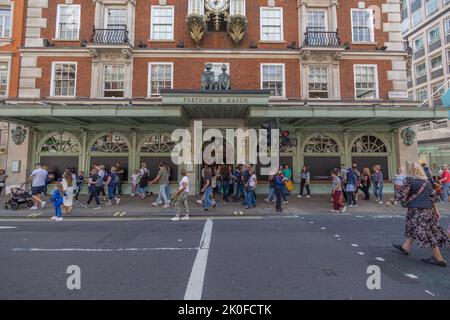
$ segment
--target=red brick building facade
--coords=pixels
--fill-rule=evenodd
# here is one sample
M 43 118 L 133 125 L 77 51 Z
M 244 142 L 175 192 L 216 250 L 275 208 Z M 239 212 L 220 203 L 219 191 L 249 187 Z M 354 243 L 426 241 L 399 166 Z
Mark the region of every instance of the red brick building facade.
M 27 4 L 21 56 L 20 81 L 17 97 L 0 110 L 0 118 L 30 127 L 28 146 L 27 169 L 37 162 L 46 162 L 58 172 L 65 163 L 88 171 L 94 160 L 102 159 L 107 163 L 119 160 L 127 165 L 128 175 L 144 159 L 151 162 L 169 158 L 171 129 L 183 127 L 191 128 L 194 120 L 205 120 L 206 126 L 222 128 L 258 128 L 262 122 L 272 121 L 289 131 L 296 144 L 292 148 L 282 149 L 282 159 L 298 170 L 305 162 L 310 162 L 314 178 L 320 179 L 327 175 L 330 167 L 357 160 L 363 165 L 382 163 L 387 175 L 406 160 L 401 156 L 414 154 L 413 146 L 405 154 L 399 151 L 405 147 L 400 138 L 399 127 L 438 116 L 435 110 L 414 110 L 415 103 L 405 99 L 406 83 L 406 55 L 400 29 L 400 0 L 220 0 L 28 0 Z M 223 65 L 231 80 L 231 91 L 201 91 L 201 78 L 207 64 L 211 64 L 217 81 Z M 220 96 L 240 99 L 248 103 L 220 103 L 209 106 L 186 103 L 192 96 L 212 99 Z M 198 176 L 198 169 L 192 166 L 189 170 L 194 182 Z

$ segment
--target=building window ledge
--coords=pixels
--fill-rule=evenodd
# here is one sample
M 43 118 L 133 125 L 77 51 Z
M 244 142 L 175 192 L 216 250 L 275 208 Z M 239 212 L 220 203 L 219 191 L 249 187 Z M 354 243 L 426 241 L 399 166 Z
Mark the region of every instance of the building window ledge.
M 272 41 L 264 40 L 260 40 L 259 43 L 262 44 L 286 44 L 286 41 Z
M 67 39 L 57 38 L 53 38 L 52 41 L 57 42 L 79 42 L 82 40 L 78 39 Z
M 151 43 L 175 43 L 175 40 L 172 39 L 168 40 L 163 40 L 151 39 L 146 40 Z

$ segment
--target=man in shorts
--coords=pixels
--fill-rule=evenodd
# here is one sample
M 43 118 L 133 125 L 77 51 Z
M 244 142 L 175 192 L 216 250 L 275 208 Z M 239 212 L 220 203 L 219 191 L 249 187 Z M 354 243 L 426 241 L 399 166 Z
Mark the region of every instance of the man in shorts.
M 32 185 L 31 192 L 34 205 L 29 209 L 34 210 L 38 209 L 38 204 L 40 204 L 41 208 L 44 209 L 46 202 L 41 200 L 41 194 L 45 193 L 46 186 L 46 182 L 48 174 L 48 171 L 42 168 L 41 164 L 35 164 L 35 171 L 34 169 L 29 178 L 29 182 L 30 180 Z

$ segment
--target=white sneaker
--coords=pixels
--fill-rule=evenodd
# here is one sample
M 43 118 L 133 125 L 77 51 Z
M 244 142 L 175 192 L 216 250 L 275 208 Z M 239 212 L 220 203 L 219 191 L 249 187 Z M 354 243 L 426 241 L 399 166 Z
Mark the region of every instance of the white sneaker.
M 196 200 L 196 203 L 202 205 L 203 204 L 202 200 Z
M 56 216 L 53 216 L 49 219 L 54 220 L 58 219 L 57 218 Z
M 35 206 L 33 206 L 29 209 L 32 210 L 36 210 L 39 209 Z
M 63 221 L 63 218 L 62 217 L 58 217 L 54 220 L 57 221 Z
M 121 200 L 120 198 L 115 198 L 116 202 L 116 206 L 118 206 Z
M 46 205 L 46 202 L 42 201 L 41 204 L 41 209 L 44 209 Z
M 303 198 L 303 196 L 302 195 L 298 195 L 297 198 Z
M 172 218 L 171 217 L 171 221 L 179 221 L 180 219 L 180 217 L 178 216 L 176 216 Z
M 189 215 L 187 214 L 182 218 L 180 219 L 182 220 L 189 220 Z
M 93 208 L 95 210 L 101 209 L 101 206 L 100 205 Z
M 345 205 L 341 210 L 342 213 L 346 212 L 347 208 Z
M 307 196 L 305 197 L 307 198 L 311 198 L 311 196 L 309 195 Z
M 157 207 L 159 206 L 159 203 L 158 202 L 154 202 L 153 201 L 152 206 Z
M 341 211 L 335 210 L 334 209 L 330 211 L 333 213 L 338 213 Z
M 283 204 L 288 204 L 288 201 L 284 201 Z
M 377 203 L 382 204 L 383 204 L 383 201 L 380 201 Z
M 170 205 L 169 204 L 165 204 L 164 206 L 163 204 L 163 208 L 167 208 L 165 209 L 170 208 Z

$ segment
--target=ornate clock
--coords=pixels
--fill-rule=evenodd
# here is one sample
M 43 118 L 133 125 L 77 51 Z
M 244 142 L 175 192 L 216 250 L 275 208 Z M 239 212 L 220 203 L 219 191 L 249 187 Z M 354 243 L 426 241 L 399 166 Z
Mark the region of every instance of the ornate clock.
M 206 15 L 206 21 L 211 22 L 215 31 L 219 31 L 223 27 L 223 23 L 228 21 L 229 12 L 228 11 L 230 5 L 228 0 L 205 0 L 205 7 L 207 12 Z
M 215 12 L 222 12 L 228 9 L 229 7 L 229 0 L 206 0 L 205 3 L 207 10 Z

